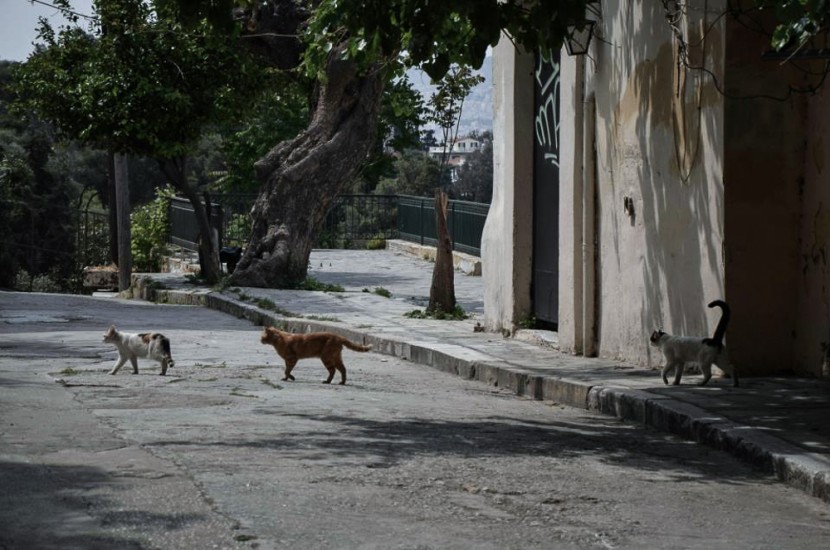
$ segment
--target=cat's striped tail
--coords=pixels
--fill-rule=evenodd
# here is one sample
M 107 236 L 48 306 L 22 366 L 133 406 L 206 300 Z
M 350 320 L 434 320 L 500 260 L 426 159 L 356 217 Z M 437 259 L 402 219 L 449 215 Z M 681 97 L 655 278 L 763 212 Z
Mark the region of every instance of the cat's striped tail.
M 175 363 L 172 357 L 170 343 L 169 339 L 158 333 L 155 337 L 161 340 L 160 341 L 163 353 L 163 357 L 167 359 L 168 367 L 174 367 Z

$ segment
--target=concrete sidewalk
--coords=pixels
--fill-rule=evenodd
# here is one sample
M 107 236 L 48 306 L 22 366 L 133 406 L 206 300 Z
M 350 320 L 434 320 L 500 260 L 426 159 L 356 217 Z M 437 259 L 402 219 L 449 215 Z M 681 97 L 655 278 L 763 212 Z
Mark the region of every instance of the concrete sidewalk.
M 195 286 L 180 274 L 135 274 L 133 278 L 135 296 L 166 303 L 203 305 L 261 324 L 283 325 L 294 332 L 328 330 L 373 345 L 375 351 L 400 357 L 532 398 L 597 411 L 698 441 L 731 453 L 822 500 L 830 503 L 830 384 L 816 379 L 786 378 L 742 378 L 741 388 L 733 388 L 729 379 L 713 378 L 706 387 L 695 386 L 701 376 L 685 375 L 681 386 L 664 386 L 658 372 L 608 360 L 579 357 L 558 352 L 555 333 L 522 330 L 513 338 L 474 330 L 483 313 L 483 285 L 482 278 L 456 273 L 456 299 L 472 318 L 462 321 L 439 321 L 409 318 L 403 314 L 427 306 L 433 264 L 418 257 L 386 251 L 315 250 L 311 256 L 309 276 L 321 282 L 343 286 L 345 292 L 292 291 L 233 287 L 221 291 Z

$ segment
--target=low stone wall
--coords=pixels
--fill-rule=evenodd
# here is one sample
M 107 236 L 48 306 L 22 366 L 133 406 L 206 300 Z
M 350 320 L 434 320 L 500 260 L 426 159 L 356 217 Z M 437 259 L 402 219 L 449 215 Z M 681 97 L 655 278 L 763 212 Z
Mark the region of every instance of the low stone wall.
M 418 244 L 403 240 L 386 240 L 386 249 L 394 252 L 419 257 L 431 261 L 435 261 L 436 255 L 436 248 L 432 246 Z M 482 272 L 482 266 L 481 259 L 475 256 L 461 252 L 453 251 L 453 262 L 455 269 L 472 276 L 481 276 Z
M 114 266 L 96 266 L 92 267 L 87 267 L 83 269 L 83 286 L 88 289 L 97 290 L 107 290 L 118 289 L 118 269 Z

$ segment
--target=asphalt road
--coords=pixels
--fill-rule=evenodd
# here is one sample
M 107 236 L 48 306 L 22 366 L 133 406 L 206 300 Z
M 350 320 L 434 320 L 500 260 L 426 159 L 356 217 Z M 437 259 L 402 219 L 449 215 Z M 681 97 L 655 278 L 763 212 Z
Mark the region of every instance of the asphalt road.
M 258 343 L 260 327 L 207 309 L 68 296 L 0 293 L 0 548 L 398 548 L 402 549 L 507 548 L 821 548 L 830 538 L 830 507 L 757 473 L 723 453 L 584 411 L 525 399 L 411 363 L 371 353 L 343 352 L 350 378 L 347 386 L 320 384 L 326 370 L 314 360 L 301 361 L 295 370 L 296 382 L 281 382 L 281 363 L 271 349 Z M 159 330 L 171 338 L 176 365 L 162 378 L 157 365 L 141 360 L 139 376 L 126 367 L 114 376 L 106 374 L 116 359 L 114 349 L 100 342 L 105 328 L 114 322 L 124 331 Z

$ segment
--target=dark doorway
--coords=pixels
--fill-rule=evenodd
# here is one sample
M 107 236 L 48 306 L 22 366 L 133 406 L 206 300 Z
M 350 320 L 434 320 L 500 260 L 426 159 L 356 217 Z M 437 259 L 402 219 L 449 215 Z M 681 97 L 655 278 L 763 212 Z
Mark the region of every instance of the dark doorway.
M 558 325 L 558 260 L 559 238 L 558 228 L 559 196 L 559 149 L 560 91 L 560 55 L 558 51 L 547 55 L 537 53 L 534 76 L 534 149 L 533 214 L 534 218 L 533 247 L 533 275 L 532 288 L 534 311 L 537 323 L 544 327 L 556 329 Z

